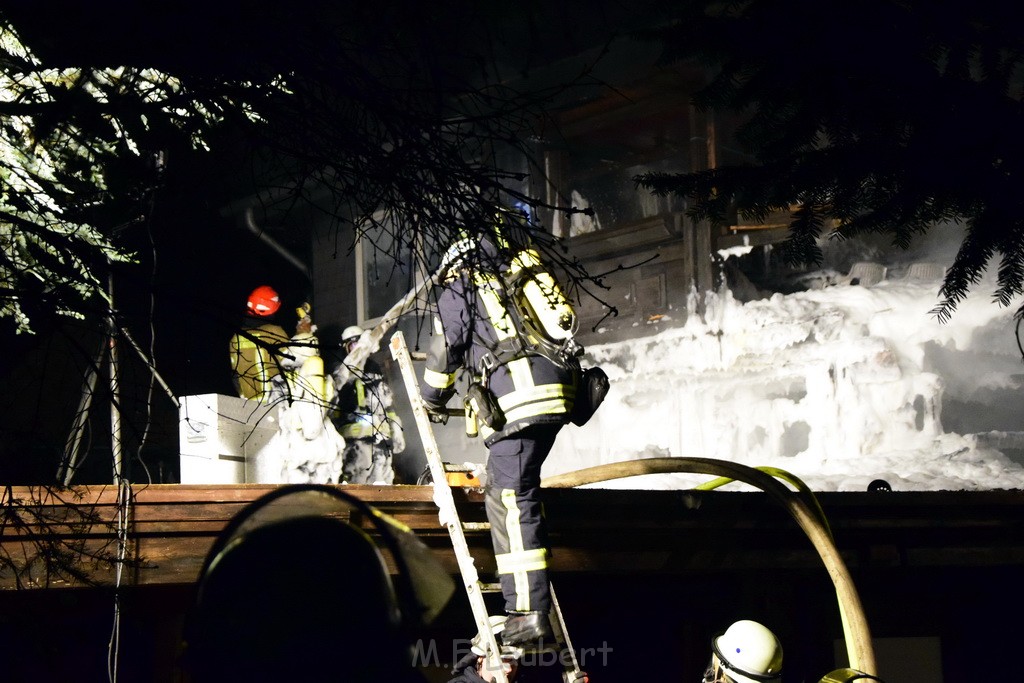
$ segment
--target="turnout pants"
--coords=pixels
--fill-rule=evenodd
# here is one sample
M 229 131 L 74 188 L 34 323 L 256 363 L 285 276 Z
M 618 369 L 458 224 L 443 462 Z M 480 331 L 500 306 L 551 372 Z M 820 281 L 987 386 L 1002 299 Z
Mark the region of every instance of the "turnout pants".
M 547 613 L 551 606 L 548 578 L 548 554 L 546 527 L 539 495 L 541 466 L 551 450 L 561 424 L 541 424 L 530 426 L 508 437 L 495 442 L 489 448 L 485 504 L 500 581 L 508 612 L 538 611 Z

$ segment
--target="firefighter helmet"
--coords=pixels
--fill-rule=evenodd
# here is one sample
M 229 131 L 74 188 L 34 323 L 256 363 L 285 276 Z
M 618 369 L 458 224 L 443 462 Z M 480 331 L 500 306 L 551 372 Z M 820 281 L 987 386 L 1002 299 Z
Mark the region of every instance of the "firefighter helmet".
M 488 617 L 492 633 L 497 637 L 503 631 L 505 623 L 507 619 L 507 615 L 492 615 Z M 471 651 L 480 656 L 486 656 L 486 646 L 483 633 L 479 631 L 471 641 Z
M 722 634 L 713 640 L 713 649 L 724 671 L 732 680 L 742 683 L 776 682 L 781 680 L 783 657 L 783 650 L 776 636 L 768 628 L 757 622 L 749 620 L 741 620 L 734 623 Z
M 260 286 L 252 291 L 248 298 L 247 305 L 249 312 L 254 315 L 262 317 L 271 316 L 279 310 L 281 304 L 280 297 L 276 290 L 269 286 Z
M 342 342 L 344 344 L 359 338 L 365 330 L 357 325 L 351 325 L 344 329 L 341 336 Z
M 196 596 L 187 615 L 184 632 L 184 667 L 196 683 L 236 680 L 274 682 L 284 680 L 403 680 L 415 664 L 410 638 L 435 620 L 455 592 L 455 583 L 427 546 L 396 520 L 351 495 L 325 485 L 295 484 L 279 487 L 249 504 L 232 519 L 214 542 L 200 570 Z M 349 522 L 353 515 L 371 523 L 374 535 Z M 356 589 L 323 591 L 321 587 L 339 580 Z M 395 574 L 385 564 L 384 552 L 395 562 Z

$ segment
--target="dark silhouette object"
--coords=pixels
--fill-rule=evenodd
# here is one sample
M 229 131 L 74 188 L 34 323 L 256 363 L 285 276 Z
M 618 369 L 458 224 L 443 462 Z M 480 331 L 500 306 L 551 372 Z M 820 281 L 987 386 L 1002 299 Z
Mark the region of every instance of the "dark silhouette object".
M 249 505 L 230 522 L 209 552 L 200 575 L 195 602 L 185 627 L 183 668 L 190 681 L 275 681 L 302 680 L 423 682 L 411 663 L 413 636 L 435 618 L 454 593 L 454 582 L 426 547 L 413 534 L 386 515 L 359 500 L 330 487 L 310 484 L 281 487 Z M 392 580 L 377 543 L 351 519 L 366 520 L 394 560 L 398 571 Z
M 886 481 L 881 479 L 877 479 L 870 482 L 867 488 L 868 492 L 891 492 L 893 487 Z

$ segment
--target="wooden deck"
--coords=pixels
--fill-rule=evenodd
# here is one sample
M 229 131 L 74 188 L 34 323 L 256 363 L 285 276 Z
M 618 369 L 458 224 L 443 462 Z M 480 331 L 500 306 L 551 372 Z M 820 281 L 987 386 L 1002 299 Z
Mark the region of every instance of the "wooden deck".
M 785 644 L 787 679 L 815 680 L 834 666 L 834 647 L 842 635 L 834 587 L 810 541 L 783 508 L 763 493 L 552 489 L 543 492 L 551 535 L 553 580 L 578 649 L 593 654 L 584 665 L 595 681 L 631 681 L 650 668 L 653 653 L 673 652 L 680 678 L 698 679 L 706 661 L 709 636 L 737 618 L 754 618 L 770 624 Z M 908 493 L 822 493 L 817 496 L 847 567 L 855 580 L 873 636 L 897 654 L 878 661 L 883 679 L 908 683 L 937 680 L 928 670 L 948 681 L 973 680 L 981 654 L 1016 648 L 1016 630 L 987 628 L 1017 610 L 1024 559 L 1024 491 Z M 106 660 L 114 592 L 118 505 L 114 487 L 92 487 L 69 491 L 5 488 L 0 544 L 0 649 L 8 680 L 107 681 Z M 257 485 L 159 485 L 134 488 L 126 526 L 128 555 L 118 601 L 124 612 L 120 664 L 125 680 L 181 683 L 176 664 L 181 629 L 205 555 L 219 532 L 244 506 L 275 487 Z M 344 489 L 408 524 L 455 575 L 457 567 L 446 531 L 440 528 L 429 486 L 351 486 Z M 474 631 L 466 597 L 458 593 L 428 636 L 441 644 L 441 658 L 429 668 L 430 681 L 446 682 L 447 643 L 463 642 Z M 494 570 L 487 531 L 466 534 L 482 578 Z M 454 489 L 464 521 L 484 520 L 482 491 Z M 44 554 L 76 573 L 47 573 Z M 918 668 L 917 677 L 903 674 L 910 665 Z
M 554 572 L 634 575 L 736 570 L 820 567 L 815 550 L 787 513 L 764 494 L 754 493 L 585 489 L 545 489 L 545 508 L 549 519 Z M 818 493 L 837 545 L 849 568 L 956 566 L 1024 566 L 1024 491 L 991 492 L 879 493 Z M 108 561 L 117 551 L 118 507 L 115 486 L 62 490 L 16 487 L 6 489 L 0 553 L 0 589 L 114 584 L 115 564 Z M 245 506 L 276 487 L 251 485 L 157 485 L 133 487 L 127 520 L 127 554 L 120 584 L 138 586 L 194 583 L 210 545 L 228 521 Z M 403 522 L 431 547 L 453 574 L 458 570 L 447 533 L 439 525 L 429 486 L 344 486 L 346 490 Z M 481 489 L 454 488 L 463 521 L 485 521 Z M 482 573 L 494 571 L 488 532 L 471 530 L 466 536 Z M 75 569 L 73 573 L 54 572 L 43 557 L 59 558 Z

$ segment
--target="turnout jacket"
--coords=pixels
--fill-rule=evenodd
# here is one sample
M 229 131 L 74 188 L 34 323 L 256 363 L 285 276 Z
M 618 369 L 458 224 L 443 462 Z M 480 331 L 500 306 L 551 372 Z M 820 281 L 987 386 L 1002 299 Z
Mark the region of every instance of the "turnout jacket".
M 274 379 L 282 369 L 283 349 L 291 339 L 282 327 L 270 322 L 259 322 L 248 317 L 243 323 L 243 329 L 232 336 L 230 340 L 229 349 L 233 385 L 241 398 L 265 402 L 269 400 L 273 387 Z
M 401 421 L 394 408 L 394 396 L 381 367 L 374 359 L 370 358 L 365 361 L 363 370 L 355 370 L 347 382 L 339 389 L 333 405 L 332 418 L 342 436 L 347 439 L 370 439 L 375 441 L 393 443 L 396 452 L 401 452 L 405 445 Z
M 481 424 L 480 433 L 487 445 L 514 434 L 529 425 L 540 423 L 566 423 L 575 398 L 576 374 L 529 350 L 528 342 L 524 351 L 502 360 L 500 350 L 515 340 L 517 332 L 504 303 L 507 299 L 498 277 L 464 270 L 448 284 L 438 297 L 433 339 L 428 355 L 421 388 L 422 397 L 429 407 L 442 408 L 455 393 L 456 374 L 460 368 L 468 369 L 476 380 L 482 379 L 496 398 L 506 417 L 506 425 L 497 433 Z

